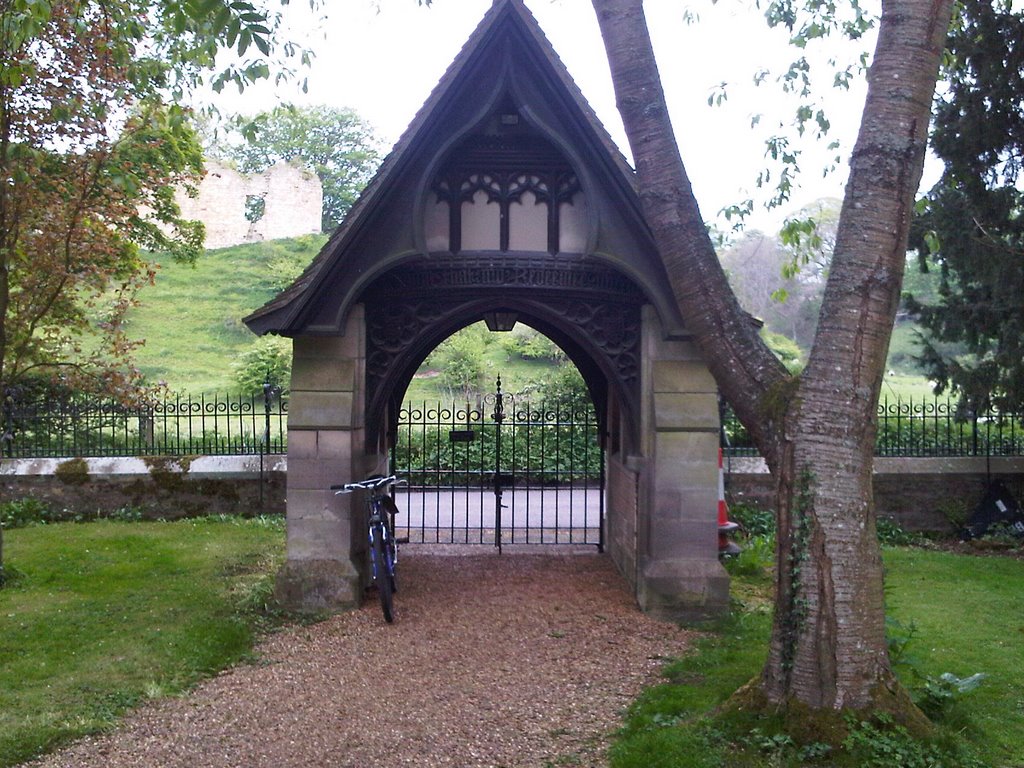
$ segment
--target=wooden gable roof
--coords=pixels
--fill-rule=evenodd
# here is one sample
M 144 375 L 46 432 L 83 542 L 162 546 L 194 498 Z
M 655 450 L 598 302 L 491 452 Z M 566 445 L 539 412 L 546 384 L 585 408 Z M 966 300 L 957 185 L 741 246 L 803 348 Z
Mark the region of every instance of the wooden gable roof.
M 592 177 L 614 198 L 617 215 L 628 221 L 632 239 L 641 241 L 648 258 L 647 273 L 662 269 L 641 212 L 632 170 L 604 128 L 522 0 L 496 0 L 343 221 L 302 275 L 272 300 L 243 320 L 257 334 L 276 333 L 290 337 L 306 333 L 329 333 L 332 329 L 312 319 L 326 301 L 346 304 L 352 300 L 352 282 L 368 271 L 366 265 L 353 263 L 348 256 L 375 226 L 375 213 L 408 184 L 408 170 L 416 165 L 423 147 L 437 146 L 437 132 L 444 129 L 445 116 L 472 92 L 470 81 L 484 72 L 505 70 L 510 50 L 516 51 L 512 66 L 527 72 L 572 134 L 572 144 L 591 167 Z M 669 328 L 680 329 L 675 303 L 662 296 L 651 298 Z M 645 291 L 660 281 L 640 280 Z

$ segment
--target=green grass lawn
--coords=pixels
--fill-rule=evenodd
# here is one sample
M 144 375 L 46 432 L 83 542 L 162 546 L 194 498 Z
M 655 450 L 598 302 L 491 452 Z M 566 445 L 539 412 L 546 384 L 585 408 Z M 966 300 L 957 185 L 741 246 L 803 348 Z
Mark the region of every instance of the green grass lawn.
M 4 558 L 17 577 L 0 594 L 0 766 L 11 766 L 61 743 L 110 726 L 124 710 L 146 698 L 176 693 L 249 654 L 259 613 L 255 610 L 283 553 L 283 521 L 210 519 L 163 523 L 96 522 L 43 525 L 4 531 Z
M 257 339 L 240 320 L 269 300 L 311 261 L 326 240 L 326 236 L 310 236 L 272 241 L 207 251 L 194 266 L 169 263 L 162 266 L 153 285 L 145 287 L 138 295 L 140 305 L 129 314 L 126 326 L 130 337 L 146 342 L 136 353 L 137 364 L 150 383 L 165 382 L 172 391 L 196 394 L 235 392 L 234 366 L 241 354 L 250 349 Z M 492 391 L 495 378 L 501 373 L 505 392 L 517 392 L 550 369 L 550 363 L 511 356 L 499 345 L 500 334 L 490 334 L 484 351 L 485 391 Z M 425 371 L 411 383 L 407 397 L 409 401 L 449 402 L 454 394 L 440 385 L 439 379 Z
M 987 676 L 979 688 L 963 699 L 962 705 L 949 717 L 954 726 L 962 729 L 992 766 L 1024 766 L 1024 560 L 1002 557 L 965 556 L 912 548 L 898 548 L 886 551 L 887 599 L 890 615 L 916 630 L 907 652 L 920 671 L 935 677 L 947 672 L 961 678 L 980 672 Z M 899 670 L 908 685 L 919 684 L 907 668 Z
M 935 397 L 932 383 L 920 375 L 895 372 L 886 375 L 883 379 L 880 395 L 880 400 L 911 402 L 931 402 Z M 939 396 L 940 400 L 946 400 L 946 394 Z
M 163 523 L 96 522 L 41 525 L 4 532 L 5 560 L 15 579 L 0 594 L 0 766 L 10 766 L 71 739 L 108 727 L 128 708 L 149 697 L 173 694 L 249 655 L 271 575 L 284 554 L 282 520 L 214 519 Z M 730 619 L 704 633 L 694 652 L 666 666 L 664 683 L 648 689 L 631 708 L 611 755 L 613 768 L 836 766 L 1018 768 L 1024 763 L 1024 559 L 981 557 L 915 548 L 885 548 L 886 592 L 890 616 L 915 631 L 897 669 L 905 685 L 919 696 L 924 680 L 949 672 L 961 678 L 980 672 L 987 675 L 980 687 L 958 699 L 936 720 L 943 745 L 961 739 L 973 757 L 965 762 L 934 762 L 921 744 L 868 733 L 867 746 L 879 752 L 823 756 L 786 740 L 769 727 L 734 729 L 708 715 L 761 669 L 766 652 L 771 582 L 762 569 L 734 568 L 733 593 L 737 608 Z
M 1024 560 L 972 556 L 910 548 L 886 548 L 884 553 L 889 614 L 903 626 L 916 628 L 898 668 L 902 682 L 919 695 L 925 677 L 937 678 L 948 671 L 961 679 L 979 671 L 987 675 L 980 687 L 958 699 L 936 720 L 942 744 L 961 738 L 967 743 L 965 765 L 975 768 L 1019 768 L 1024 762 Z M 734 576 L 733 592 L 745 606 L 700 641 L 696 652 L 665 667 L 666 682 L 648 690 L 631 708 L 626 724 L 612 750 L 612 768 L 766 768 L 778 766 L 874 766 L 900 768 L 961 764 L 956 762 L 931 763 L 919 743 L 903 744 L 872 734 L 868 741 L 880 751 L 874 754 L 816 756 L 772 732 L 770 724 L 736 731 L 710 716 L 739 686 L 757 676 L 765 659 L 770 620 L 768 608 L 769 580 L 762 574 Z

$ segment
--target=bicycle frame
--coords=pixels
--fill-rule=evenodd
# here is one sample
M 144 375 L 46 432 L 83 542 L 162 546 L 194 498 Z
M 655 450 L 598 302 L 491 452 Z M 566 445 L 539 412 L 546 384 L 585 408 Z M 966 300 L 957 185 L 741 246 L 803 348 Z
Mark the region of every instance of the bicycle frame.
M 382 477 L 370 477 L 365 481 L 330 486 L 338 494 L 362 491 L 367 493 L 366 497 L 368 537 L 372 581 L 376 584 L 385 620 L 390 623 L 394 620 L 393 595 L 397 590 L 396 570 L 398 557 L 397 541 L 394 536 L 394 527 L 393 512 L 389 512 L 385 505 L 385 499 L 391 486 L 403 482 L 394 476 Z
M 366 503 L 369 509 L 368 526 L 368 531 L 373 579 L 376 583 L 378 576 L 378 563 L 373 555 L 374 551 L 373 544 L 378 537 L 386 548 L 393 540 L 393 524 L 388 513 L 384 508 L 381 497 L 375 495 Z M 394 558 L 391 564 L 392 568 L 397 567 L 397 548 L 395 548 Z

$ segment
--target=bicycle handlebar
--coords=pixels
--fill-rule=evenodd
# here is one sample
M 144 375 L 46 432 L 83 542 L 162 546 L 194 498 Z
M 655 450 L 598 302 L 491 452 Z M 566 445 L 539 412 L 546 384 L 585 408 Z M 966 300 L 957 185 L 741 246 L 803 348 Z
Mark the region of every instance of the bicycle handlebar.
M 406 484 L 405 480 L 393 475 L 383 477 L 372 477 L 361 481 L 335 485 L 331 485 L 330 489 L 336 491 L 336 494 L 349 493 L 359 490 L 374 490 L 392 485 L 397 485 Z

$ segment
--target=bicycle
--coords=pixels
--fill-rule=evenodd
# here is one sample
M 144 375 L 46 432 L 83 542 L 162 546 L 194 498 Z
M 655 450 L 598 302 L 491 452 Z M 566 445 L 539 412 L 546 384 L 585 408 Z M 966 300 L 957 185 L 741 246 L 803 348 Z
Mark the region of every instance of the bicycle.
M 388 493 L 390 486 L 405 483 L 395 476 L 372 476 L 363 481 L 329 486 L 337 495 L 361 491 L 367 491 L 366 502 L 368 514 L 368 532 L 372 580 L 376 584 L 385 621 L 391 624 L 394 620 L 393 595 L 397 590 L 396 570 L 398 558 L 397 541 L 394 536 L 394 515 L 397 511 Z

